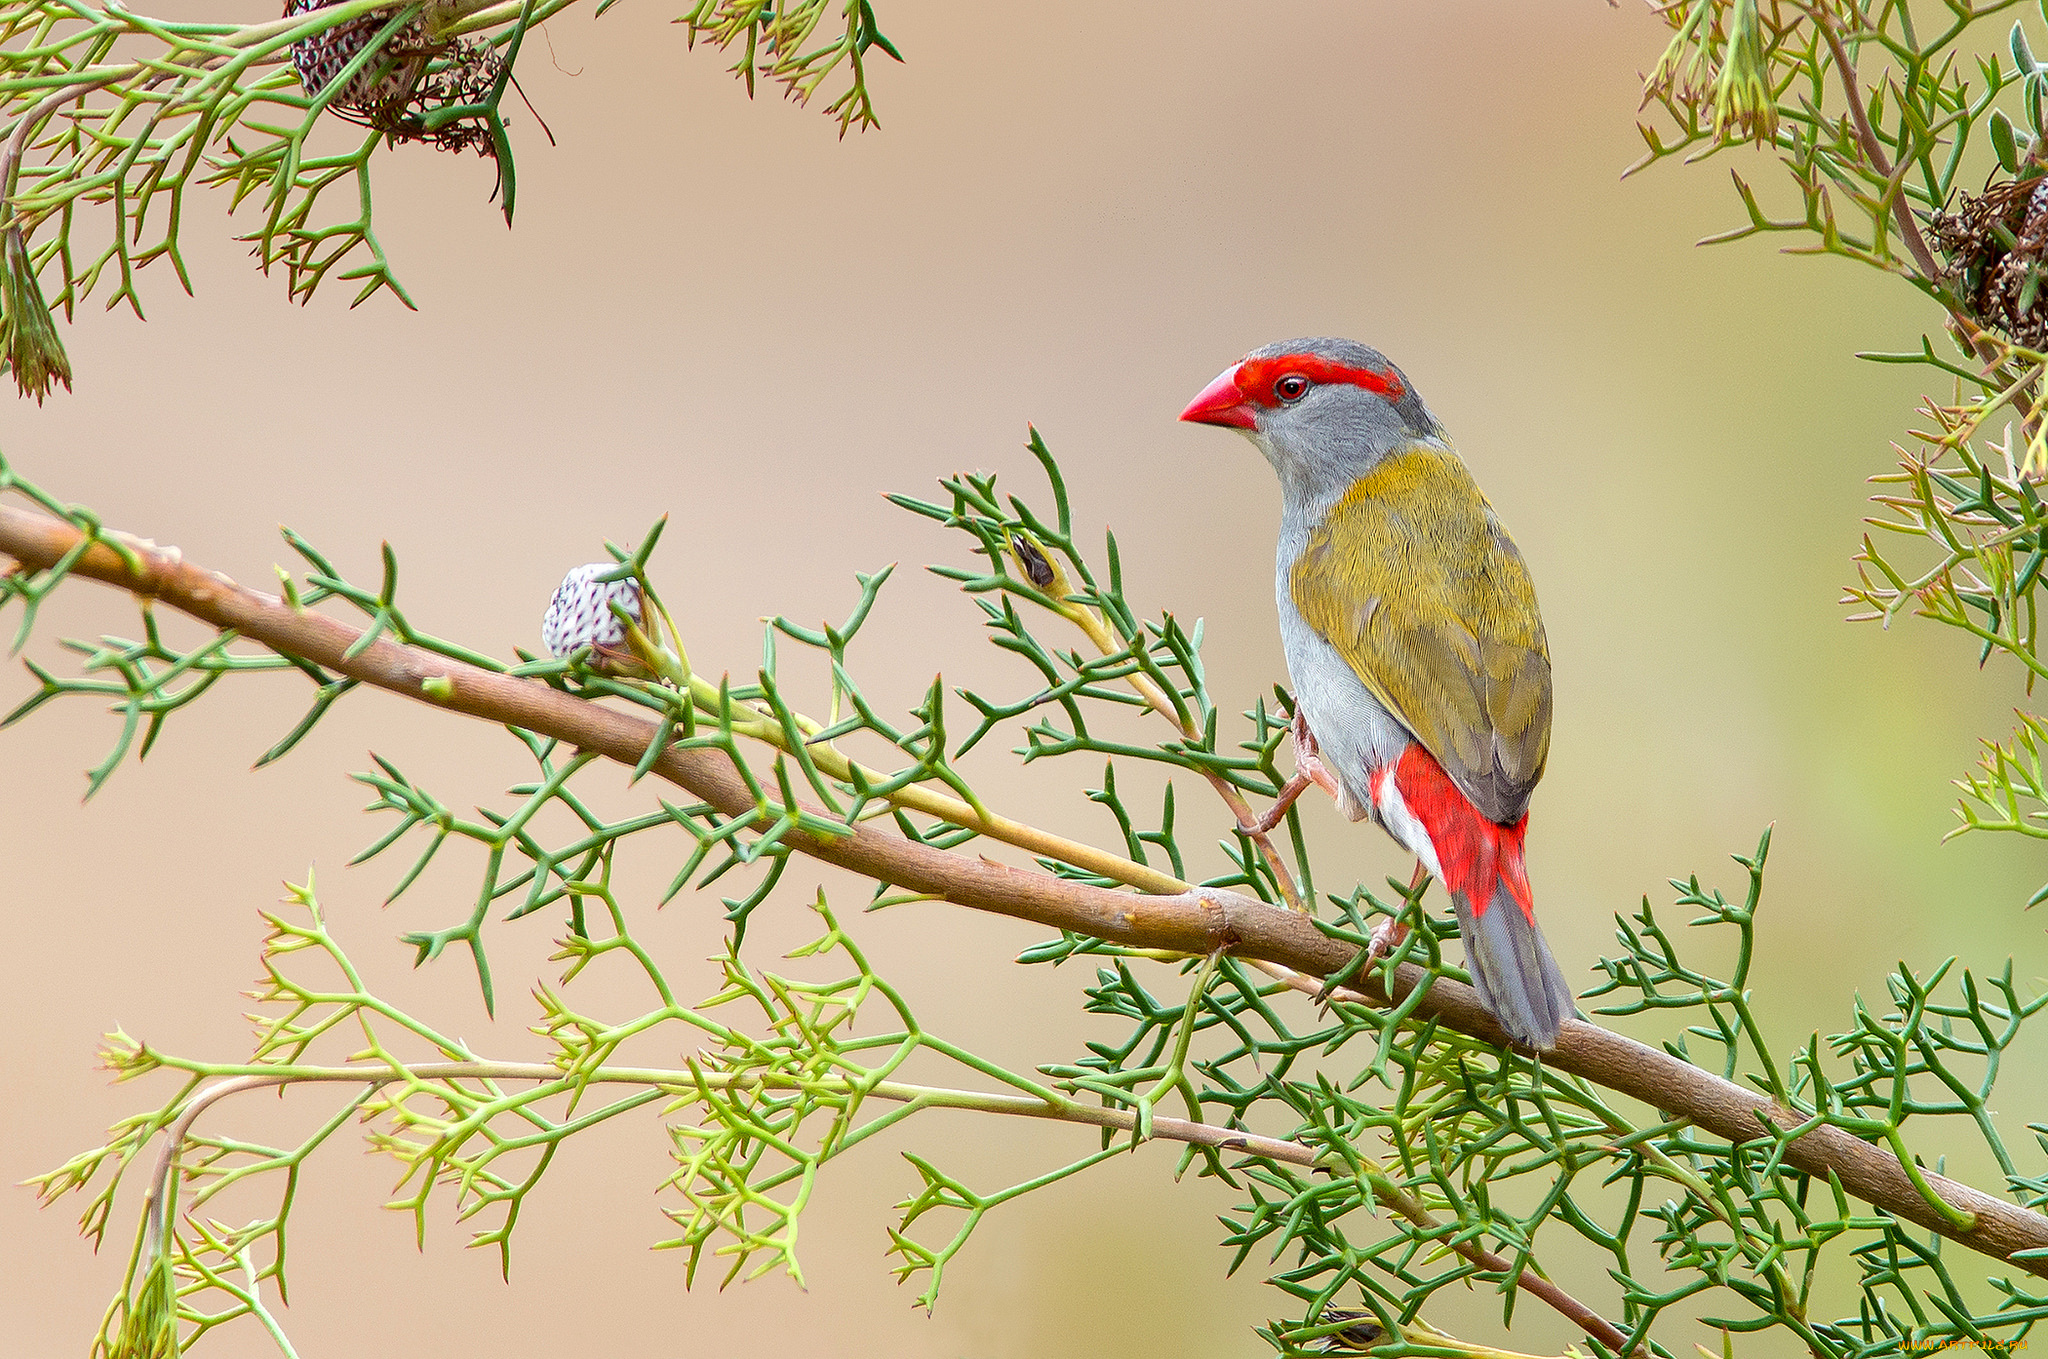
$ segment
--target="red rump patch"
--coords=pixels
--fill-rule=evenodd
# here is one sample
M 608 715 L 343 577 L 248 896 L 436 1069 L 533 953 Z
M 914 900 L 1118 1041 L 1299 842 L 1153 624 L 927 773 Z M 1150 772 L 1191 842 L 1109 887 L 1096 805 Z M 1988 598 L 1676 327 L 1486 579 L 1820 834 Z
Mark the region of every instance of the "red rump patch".
M 1507 827 L 1490 821 L 1474 807 L 1420 743 L 1410 743 L 1395 766 L 1394 781 L 1401 798 L 1429 835 L 1447 888 L 1470 907 L 1475 916 L 1482 916 L 1491 904 L 1496 883 L 1503 886 L 1533 925 L 1533 900 L 1523 853 L 1528 814 Z
M 1405 394 L 1405 387 L 1395 372 L 1341 364 L 1314 354 L 1298 354 L 1248 359 L 1238 366 L 1235 375 L 1236 384 L 1246 399 L 1269 408 L 1282 404 L 1273 386 L 1282 377 L 1297 374 L 1317 384 L 1350 384 L 1377 394 L 1390 402 L 1398 402 Z

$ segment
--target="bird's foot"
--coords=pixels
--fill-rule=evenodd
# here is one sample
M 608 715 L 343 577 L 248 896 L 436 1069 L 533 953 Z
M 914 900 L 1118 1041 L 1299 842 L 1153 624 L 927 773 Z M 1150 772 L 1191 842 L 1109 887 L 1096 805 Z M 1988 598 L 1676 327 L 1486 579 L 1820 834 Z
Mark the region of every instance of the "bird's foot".
M 1283 820 L 1293 805 L 1312 783 L 1311 776 L 1299 771 L 1280 789 L 1274 802 L 1264 814 L 1254 819 L 1245 829 L 1249 834 L 1260 835 L 1269 832 Z
M 1368 945 L 1362 956 L 1328 979 L 1314 999 L 1318 1007 L 1326 1006 L 1335 992 L 1351 978 L 1370 971 L 1400 948 L 1411 932 L 1404 907 L 1400 913 L 1379 922 L 1370 931 Z M 1411 899 L 1427 871 L 1419 861 L 1410 888 Z
M 1365 966 L 1369 969 L 1394 953 L 1412 932 L 1408 919 L 1408 909 L 1406 905 L 1373 928 Z M 1411 904 L 1417 897 L 1418 890 L 1422 887 L 1428 874 L 1428 867 L 1418 859 L 1409 884 L 1408 894 Z
M 1402 916 L 1395 916 L 1379 922 L 1371 932 L 1365 967 L 1369 969 L 1388 957 L 1404 943 L 1410 932 L 1410 926 Z
M 1302 794 L 1312 785 L 1321 788 L 1342 804 L 1343 798 L 1340 787 L 1318 757 L 1319 747 L 1302 714 L 1298 710 L 1293 720 L 1292 736 L 1295 748 L 1296 773 L 1281 789 L 1272 806 L 1246 829 L 1250 834 L 1265 834 L 1278 825 Z
M 1341 803 L 1344 799 L 1342 791 L 1336 779 L 1321 762 L 1319 756 L 1319 744 L 1302 713 L 1298 709 L 1293 720 L 1293 737 L 1298 775 L 1305 777 Z

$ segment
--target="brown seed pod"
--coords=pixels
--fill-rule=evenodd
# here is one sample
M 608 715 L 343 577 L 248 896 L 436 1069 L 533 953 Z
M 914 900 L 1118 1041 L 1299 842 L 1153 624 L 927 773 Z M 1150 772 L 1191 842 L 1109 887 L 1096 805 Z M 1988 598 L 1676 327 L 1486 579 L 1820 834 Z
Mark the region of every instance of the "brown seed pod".
M 1325 1352 L 1336 1353 L 1367 1350 L 1383 1342 L 1386 1338 L 1385 1329 L 1370 1312 L 1327 1308 L 1320 1315 L 1319 1324 L 1329 1324 L 1342 1321 L 1354 1323 L 1324 1338 L 1323 1347 Z
M 1979 196 L 1964 195 L 1956 209 L 1936 215 L 1930 223 L 1932 240 L 1948 259 L 1947 277 L 1973 315 L 2017 343 L 2037 350 L 2048 346 L 2048 178 L 2037 176 L 1992 184 Z
M 1022 532 L 1012 533 L 1010 541 L 1012 553 L 1023 571 L 1032 584 L 1042 590 L 1052 586 L 1056 578 L 1055 569 L 1034 540 Z
M 462 119 L 429 132 L 424 118 L 436 109 L 478 102 L 489 93 L 504 65 L 494 45 L 482 39 L 432 39 L 423 17 L 415 17 L 402 26 L 330 101 L 328 107 L 346 119 L 382 131 L 397 141 L 424 141 L 446 150 L 476 149 L 482 155 L 496 154 L 489 132 L 480 120 Z M 292 57 L 302 88 L 309 97 L 319 95 L 397 14 L 397 6 L 351 20 L 292 44 Z M 287 0 L 284 15 L 291 18 L 324 8 L 338 0 Z

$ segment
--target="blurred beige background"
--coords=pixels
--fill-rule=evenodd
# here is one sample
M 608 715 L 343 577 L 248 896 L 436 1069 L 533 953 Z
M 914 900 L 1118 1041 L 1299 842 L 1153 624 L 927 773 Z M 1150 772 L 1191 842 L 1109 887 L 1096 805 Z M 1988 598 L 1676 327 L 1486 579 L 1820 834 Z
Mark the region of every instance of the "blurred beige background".
M 1557 733 L 1531 845 L 1551 937 L 1575 971 L 1610 946 L 1612 916 L 1691 871 L 1735 889 L 1731 854 L 1777 823 L 1758 988 L 1783 1041 L 1837 1027 L 1899 957 L 2042 972 L 2041 924 L 2020 909 L 2045 869 L 2021 841 L 1939 842 L 1978 735 L 2007 732 L 2020 680 L 1930 625 L 1848 627 L 1838 606 L 1868 489 L 1918 396 L 1918 376 L 1849 355 L 1911 346 L 1932 313 L 1862 270 L 1690 242 L 1735 220 L 1724 168 L 1662 169 L 1628 184 L 1637 81 L 1665 39 L 1641 5 L 1051 3 L 1022 7 L 886 0 L 878 14 L 909 62 L 873 68 L 883 128 L 838 142 L 822 114 L 743 94 L 714 51 L 687 52 L 665 6 L 633 0 L 599 21 L 574 11 L 530 47 L 520 75 L 560 145 L 519 116 L 520 219 L 505 231 L 483 161 L 401 150 L 378 179 L 381 236 L 422 311 L 381 298 L 350 312 L 342 285 L 297 309 L 227 241 L 220 195 L 196 198 L 185 237 L 197 298 L 152 269 L 149 323 L 95 309 L 68 329 L 77 393 L 0 407 L 0 448 L 53 491 L 253 584 L 269 580 L 287 522 L 364 580 L 388 537 L 415 622 L 501 654 L 536 643 L 539 611 L 563 570 L 675 513 L 657 565 L 700 670 L 753 670 L 761 614 L 841 618 L 856 570 L 904 562 L 861 652 L 870 692 L 906 708 L 929 682 L 1024 683 L 984 642 L 973 605 L 915 569 L 963 547 L 879 498 L 975 466 L 1038 486 L 1022 436 L 1034 420 L 1066 465 L 1082 525 L 1117 528 L 1133 600 L 1207 622 L 1210 677 L 1233 710 L 1284 676 L 1269 594 L 1276 487 L 1247 446 L 1173 421 L 1183 401 L 1242 350 L 1289 334 L 1350 333 L 1390 352 L 1448 424 L 1535 569 L 1557 668 Z M 527 1209 L 509 1287 L 444 1210 L 416 1254 L 406 1218 L 380 1210 L 392 1169 L 337 1144 L 304 1180 L 289 1320 L 302 1353 L 562 1354 L 1253 1355 L 1252 1326 L 1288 1311 L 1251 1262 L 1226 1283 L 1215 1184 L 1168 1184 L 1173 1152 L 1154 1148 L 991 1216 L 927 1318 L 885 1270 L 887 1205 L 915 1189 L 906 1147 L 985 1187 L 1085 1146 L 1082 1134 L 964 1119 L 913 1126 L 833 1168 L 802 1231 L 809 1291 L 780 1278 L 687 1294 L 651 1191 L 670 1165 L 651 1120 L 573 1143 Z M 332 920 L 379 983 L 487 1049 L 523 1053 L 552 920 L 498 927 L 499 1018 L 486 1021 L 460 957 L 414 974 L 396 936 L 466 911 L 476 860 L 452 850 L 399 906 L 378 906 L 403 864 L 342 865 L 384 829 L 346 776 L 373 747 L 462 808 L 524 776 L 503 738 L 373 694 L 350 700 L 282 766 L 247 767 L 301 712 L 307 686 L 277 677 L 190 711 L 87 807 L 77 797 L 115 726 L 79 701 L 0 735 L 0 844 L 11 937 L 0 963 L 8 1067 L 0 1181 L 52 1167 L 159 1090 L 105 1086 L 94 1036 L 117 1025 L 162 1047 L 229 1060 L 243 1052 L 261 909 L 316 864 Z M 1083 969 L 1022 970 L 1008 961 L 1042 931 L 924 904 L 855 923 L 934 1029 L 1014 1063 L 1070 1059 L 1107 1028 L 1078 1014 Z M 132 1215 L 96 1258 L 72 1231 L 76 1209 L 0 1192 L 0 1351 L 80 1354 L 121 1274 Z M 992 742 L 973 766 L 983 790 L 1069 834 L 1106 835 L 1093 762 L 1011 771 Z M 717 903 L 683 897 L 648 926 L 682 984 L 711 989 Z M 1312 810 L 1324 886 L 1406 870 L 1390 843 Z M 31 654 L 52 660 L 57 636 L 135 631 L 125 600 L 81 587 L 52 607 Z M 764 938 L 800 938 L 796 908 L 822 883 L 850 908 L 858 891 L 798 864 Z M 1434 1320 L 1498 1344 L 1490 1298 Z M 1514 1347 L 1560 1346 L 1564 1327 L 1524 1306 Z M 15 666 L 0 674 L 0 710 L 31 689 Z M 2044 1069 L 2036 1047 L 2006 1079 L 2021 1090 Z M 266 1353 L 253 1329 L 208 1352 Z

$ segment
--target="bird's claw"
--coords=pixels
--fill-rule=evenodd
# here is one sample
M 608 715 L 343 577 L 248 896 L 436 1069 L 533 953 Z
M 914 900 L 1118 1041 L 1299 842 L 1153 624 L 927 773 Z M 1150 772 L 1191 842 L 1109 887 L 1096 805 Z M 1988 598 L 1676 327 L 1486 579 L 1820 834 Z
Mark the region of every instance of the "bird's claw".
M 1362 959 L 1328 978 L 1313 999 L 1318 1008 L 1327 1006 L 1337 990 L 1361 973 L 1369 972 L 1396 951 L 1406 939 L 1410 931 L 1409 925 L 1400 916 L 1383 920 L 1373 927 Z
M 1265 834 L 1279 824 L 1301 795 L 1311 785 L 1320 787 L 1341 803 L 1343 799 L 1338 783 L 1318 758 L 1318 745 L 1302 714 L 1298 710 L 1293 718 L 1292 737 L 1295 747 L 1296 773 L 1280 790 L 1272 806 L 1245 829 L 1252 834 Z
M 1304 715 L 1298 709 L 1293 720 L 1293 736 L 1298 774 L 1321 788 L 1334 798 L 1342 800 L 1342 792 L 1336 779 L 1321 762 L 1319 756 L 1319 744 L 1308 726 Z
M 1395 916 L 1381 921 L 1372 929 L 1365 967 L 1369 969 L 1388 957 L 1405 941 L 1411 928 L 1401 916 Z

